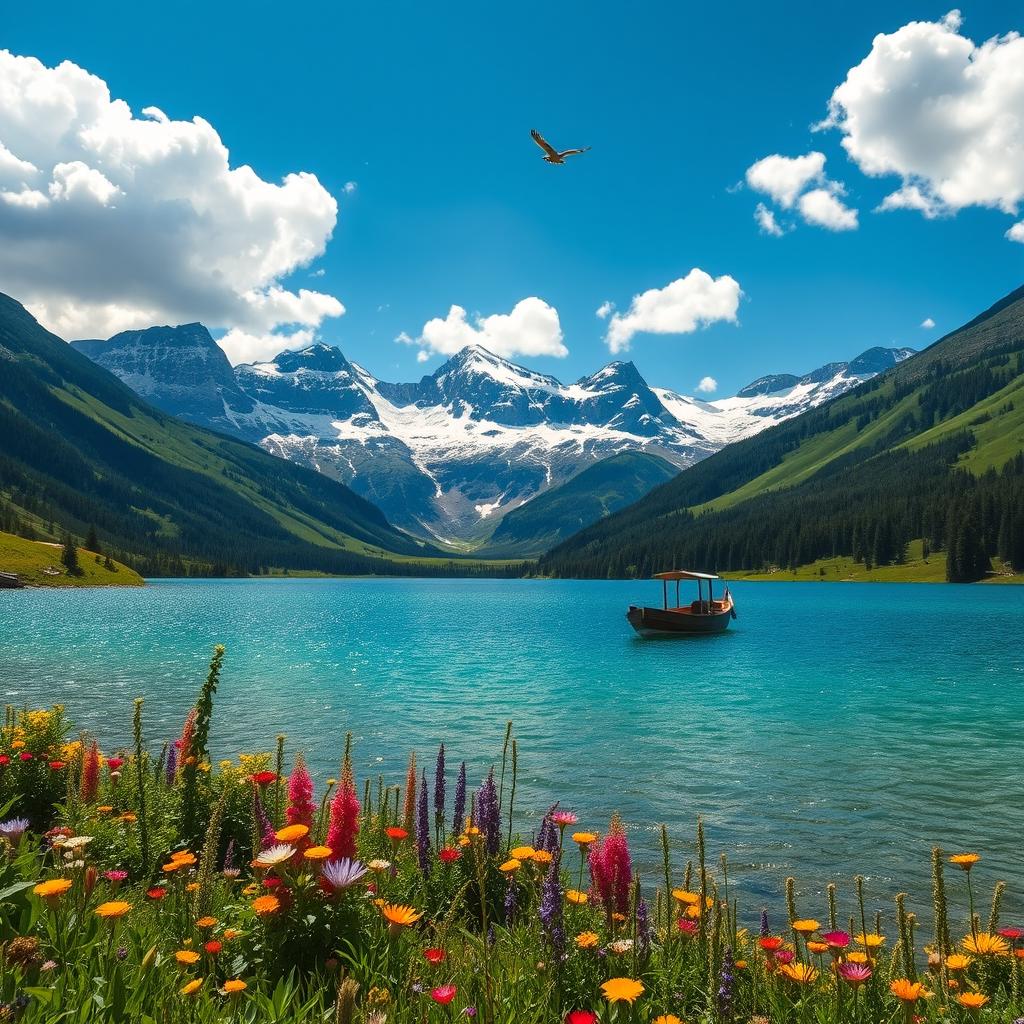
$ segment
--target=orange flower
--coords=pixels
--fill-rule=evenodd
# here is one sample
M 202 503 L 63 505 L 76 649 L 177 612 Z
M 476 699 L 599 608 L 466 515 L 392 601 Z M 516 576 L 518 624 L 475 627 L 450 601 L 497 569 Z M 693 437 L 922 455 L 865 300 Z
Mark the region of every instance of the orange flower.
M 308 826 L 301 824 L 293 824 L 279 830 L 274 834 L 277 841 L 283 843 L 293 843 L 307 836 L 309 832 Z
M 198 919 L 196 922 L 197 927 L 205 929 L 212 928 L 218 923 L 217 919 L 211 916 L 205 916 Z
M 876 933 L 869 933 L 867 934 L 861 933 L 856 936 L 855 941 L 859 944 L 870 950 L 876 950 L 882 946 L 886 941 L 885 937 Z
M 597 933 L 590 931 L 585 931 L 577 935 L 574 941 L 578 948 L 583 949 L 588 949 L 596 947 L 599 941 L 599 937 Z
M 645 988 L 642 982 L 629 978 L 619 977 L 610 979 L 602 984 L 601 988 L 606 1000 L 612 1004 L 624 1001 L 631 1004 L 644 993 Z
M 333 853 L 332 849 L 327 846 L 314 846 L 306 849 L 303 853 L 304 858 L 308 860 L 315 861 L 325 860 L 331 857 Z
M 790 963 L 781 965 L 779 969 L 781 973 L 791 980 L 800 984 L 812 984 L 817 978 L 819 973 L 817 969 L 811 965 L 797 961 L 794 961 Z
M 52 906 L 56 904 L 59 898 L 71 889 L 73 884 L 72 880 L 67 878 L 55 878 L 37 884 L 33 889 L 34 894 L 43 899 Z
M 198 891 L 199 887 L 199 882 L 190 882 L 185 887 L 185 891 L 191 893 Z
M 819 941 L 808 941 L 806 944 L 809 952 L 820 955 L 828 951 L 829 948 L 828 943 Z
M 964 938 L 962 946 L 970 953 L 982 956 L 1009 956 L 1010 948 L 1008 942 L 1000 936 L 985 932 L 979 932 L 975 935 L 969 935 Z
M 501 864 L 499 870 L 504 873 L 510 874 L 513 873 L 521 868 L 521 861 L 515 858 L 510 858 L 510 859 Z
M 521 861 L 530 859 L 535 852 L 534 848 L 530 846 L 521 846 L 513 849 L 509 852 L 510 859 L 515 859 Z
M 958 971 L 965 970 L 973 962 L 973 958 L 963 954 L 955 953 L 949 955 L 945 961 L 945 965 L 949 971 Z
M 805 935 L 814 933 L 820 929 L 820 922 L 813 919 L 800 919 L 792 922 L 791 928 L 797 932 Z
M 418 921 L 422 916 L 422 912 L 418 912 L 411 906 L 407 905 L 384 903 L 380 908 L 381 915 L 387 922 L 392 935 L 396 935 L 403 928 L 410 926 Z
M 200 955 L 197 951 L 188 949 L 183 949 L 175 952 L 175 960 L 181 965 L 185 966 L 192 965 L 199 961 Z
M 700 900 L 699 894 L 682 889 L 673 889 L 672 894 L 675 899 L 680 902 L 687 905 L 692 905 L 699 904 Z
M 571 903 L 575 905 L 585 905 L 588 901 L 589 898 L 587 893 L 575 889 L 566 891 L 566 899 Z
M 673 1014 L 664 1014 L 657 1017 L 653 1020 L 652 1024 L 683 1024 L 680 1018 Z
M 174 863 L 188 866 L 195 865 L 197 861 L 196 856 L 188 850 L 173 852 L 170 859 Z
M 572 834 L 572 840 L 582 847 L 587 846 L 597 841 L 598 836 L 596 834 L 589 832 L 576 832 Z
M 949 859 L 950 863 L 961 868 L 963 871 L 970 871 L 973 866 L 981 860 L 980 855 L 976 853 L 965 853 L 951 856 Z
M 929 994 L 921 982 L 914 982 L 904 978 L 892 981 L 890 985 L 890 992 L 904 1003 L 913 1003 Z
M 203 979 L 193 979 L 186 984 L 179 990 L 181 995 L 186 996 L 194 995 L 199 991 L 203 984 Z
M 116 920 L 128 913 L 132 908 L 131 904 L 124 901 L 109 901 L 99 905 L 94 912 L 97 916 L 105 919 Z
M 277 912 L 280 908 L 280 902 L 278 898 L 272 895 L 265 895 L 257 898 L 251 904 L 253 910 L 257 915 L 262 917 L 269 916 Z
M 224 993 L 231 996 L 238 995 L 247 989 L 247 983 L 241 979 L 230 979 L 225 982 L 223 988 Z
M 553 861 L 553 856 L 549 851 L 543 850 L 537 850 L 531 855 L 530 860 L 541 865 L 548 865 Z
M 979 992 L 968 991 L 962 993 L 957 996 L 957 1002 L 969 1010 L 974 1011 L 978 1011 L 990 1001 L 989 997 Z

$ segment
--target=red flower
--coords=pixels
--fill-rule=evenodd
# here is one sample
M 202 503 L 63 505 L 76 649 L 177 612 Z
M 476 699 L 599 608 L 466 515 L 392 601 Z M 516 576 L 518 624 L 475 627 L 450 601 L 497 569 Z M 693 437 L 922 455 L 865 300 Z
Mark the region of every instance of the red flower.
M 435 987 L 431 992 L 431 998 L 437 1003 L 441 1005 L 448 1005 L 455 997 L 457 993 L 457 987 L 450 984 L 445 986 Z
M 759 944 L 761 948 L 767 952 L 773 953 L 781 949 L 783 945 L 783 938 L 776 936 L 766 936 L 759 939 Z
M 10 762 L 10 757 L 6 755 L 0 755 L 0 767 L 8 765 Z
M 281 885 L 281 879 L 274 876 L 269 876 L 264 879 L 262 884 L 265 889 L 273 889 Z
M 595 1024 L 599 1016 L 595 1012 L 587 1010 L 573 1010 L 566 1014 L 565 1020 L 565 1024 Z
M 49 762 L 49 766 L 52 770 L 57 771 L 61 770 L 66 767 L 66 762 L 58 760 L 53 761 Z
M 424 958 L 431 964 L 439 964 L 446 959 L 446 954 L 444 950 L 440 948 L 428 948 L 423 951 Z
M 408 831 L 403 828 L 395 826 L 387 828 L 386 833 L 389 838 L 396 843 L 408 838 L 409 834 Z
M 221 951 L 223 947 L 221 942 L 216 940 L 209 940 L 204 944 L 204 948 L 207 953 L 211 955 L 215 955 Z
M 147 890 L 146 895 L 149 898 L 155 900 L 161 900 L 166 894 L 166 888 L 159 886 L 153 886 Z
M 680 932 L 686 935 L 693 935 L 697 933 L 699 929 L 697 922 L 686 918 L 680 918 L 677 922 L 677 927 Z
M 456 861 L 461 858 L 462 854 L 458 849 L 445 846 L 438 851 L 438 856 L 441 861 L 445 863 L 450 863 Z
M 112 757 L 107 759 L 107 764 L 110 771 L 117 771 L 122 766 L 124 762 L 123 758 L 117 757 Z
M 1014 942 L 1024 937 L 1024 929 L 1017 927 L 1007 927 L 999 930 L 998 934 L 1002 937 Z
M 32 760 L 33 756 L 29 751 L 22 751 L 19 756 L 22 762 L 26 762 Z
M 253 774 L 250 781 L 259 786 L 265 786 L 276 781 L 277 777 L 276 773 L 272 771 L 266 770 Z
M 367 884 L 366 888 L 366 892 L 372 895 L 376 895 L 378 888 L 376 882 L 371 882 Z

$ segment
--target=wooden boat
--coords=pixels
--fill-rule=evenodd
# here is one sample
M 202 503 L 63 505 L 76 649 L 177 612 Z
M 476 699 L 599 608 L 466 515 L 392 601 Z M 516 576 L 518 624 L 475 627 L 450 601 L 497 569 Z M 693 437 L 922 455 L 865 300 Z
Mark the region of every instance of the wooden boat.
M 713 582 L 721 578 L 717 575 L 685 570 L 675 570 L 656 574 L 652 577 L 663 582 L 663 608 L 630 606 L 626 618 L 639 635 L 646 636 L 681 634 L 692 635 L 708 635 L 724 632 L 736 615 L 733 599 L 727 585 L 720 599 L 714 597 Z M 697 581 L 698 598 L 690 604 L 681 606 L 679 592 L 681 580 Z M 669 606 L 669 582 L 675 582 L 675 606 Z M 704 583 L 708 584 L 705 597 Z

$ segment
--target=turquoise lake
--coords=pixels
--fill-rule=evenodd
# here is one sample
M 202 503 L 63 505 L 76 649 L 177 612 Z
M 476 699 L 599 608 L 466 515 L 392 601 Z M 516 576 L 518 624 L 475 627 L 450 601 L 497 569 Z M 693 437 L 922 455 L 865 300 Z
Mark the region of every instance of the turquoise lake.
M 228 647 L 212 735 L 217 755 L 272 748 L 277 732 L 287 733 L 289 750 L 305 750 L 320 779 L 336 773 L 346 731 L 353 731 L 359 772 L 400 783 L 411 747 L 431 775 L 437 743 L 446 740 L 450 766 L 465 758 L 473 783 L 500 757 L 505 721 L 513 719 L 521 753 L 517 824 L 527 836 L 550 802 L 574 808 L 585 825 L 603 829 L 612 810 L 623 813 L 640 867 L 656 866 L 658 823 L 668 823 L 680 866 L 690 856 L 695 817 L 706 819 L 710 856 L 725 849 L 742 899 L 758 906 L 793 874 L 816 916 L 825 911 L 816 894 L 833 878 L 848 895 L 858 871 L 879 898 L 905 889 L 922 906 L 930 899 L 929 849 L 978 850 L 985 858 L 973 875 L 981 886 L 1003 877 L 1012 885 L 1007 906 L 1024 913 L 1024 590 L 1012 587 L 786 583 L 734 585 L 740 618 L 726 636 L 701 639 L 639 640 L 623 618 L 629 602 L 658 603 L 661 588 L 652 582 L 353 580 L 157 581 L 140 590 L 0 592 L 0 693 L 18 706 L 63 700 L 78 725 L 97 731 L 107 750 L 130 738 L 131 697 L 144 695 L 147 733 L 155 746 L 176 735 L 217 641 Z

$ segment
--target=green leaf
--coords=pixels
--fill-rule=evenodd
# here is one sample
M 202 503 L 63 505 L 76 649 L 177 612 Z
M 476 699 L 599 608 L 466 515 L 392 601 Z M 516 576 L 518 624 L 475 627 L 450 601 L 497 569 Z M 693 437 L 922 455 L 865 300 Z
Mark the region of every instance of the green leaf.
M 37 884 L 36 880 L 30 880 L 13 884 L 0 891 L 0 902 L 1 902 Z

